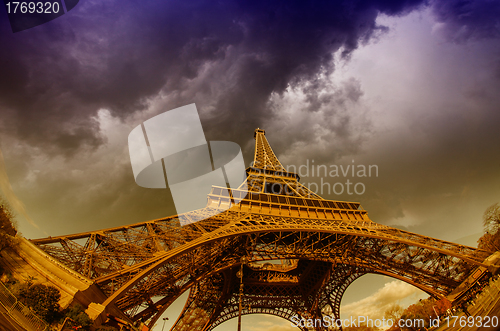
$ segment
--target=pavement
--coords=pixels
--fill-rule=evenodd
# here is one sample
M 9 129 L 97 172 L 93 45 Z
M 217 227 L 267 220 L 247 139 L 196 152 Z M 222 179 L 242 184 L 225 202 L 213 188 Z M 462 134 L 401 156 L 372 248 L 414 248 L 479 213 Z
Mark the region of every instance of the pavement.
M 459 314 L 456 318 L 454 316 L 447 319 L 441 319 L 440 327 L 431 329 L 429 330 L 436 331 L 500 331 L 500 277 L 495 277 L 496 279 L 483 289 L 482 293 L 479 294 L 474 301 L 468 308 L 468 312 L 471 317 L 467 316 L 463 313 Z M 462 327 L 460 324 L 462 321 Z M 488 326 L 483 325 L 488 324 Z

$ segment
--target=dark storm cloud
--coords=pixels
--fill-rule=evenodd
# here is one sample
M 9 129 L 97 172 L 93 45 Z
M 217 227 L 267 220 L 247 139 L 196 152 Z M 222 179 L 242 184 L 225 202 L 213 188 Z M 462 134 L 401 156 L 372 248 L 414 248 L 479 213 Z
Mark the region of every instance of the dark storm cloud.
M 433 11 L 436 17 L 437 21 L 444 24 L 442 29 L 447 38 L 456 42 L 462 42 L 471 38 L 481 39 L 480 38 L 500 37 L 500 1 L 482 0 L 436 0 L 432 2 Z
M 189 84 L 206 65 L 225 63 L 211 75 L 212 80 L 225 80 L 222 93 L 210 93 L 212 81 L 200 85 L 215 108 L 217 115 L 208 121 L 218 126 L 211 131 L 216 139 L 222 126 L 232 124 L 236 129 L 228 134 L 236 135 L 244 129 L 250 130 L 262 123 L 270 93 L 281 93 L 289 86 L 313 79 L 317 74 L 332 71 L 332 54 L 341 48 L 346 57 L 361 43 L 367 41 L 381 28 L 374 23 L 378 14 L 398 15 L 407 13 L 419 5 L 421 0 L 407 1 L 194 1 L 161 2 L 153 1 L 83 1 L 69 13 L 51 22 L 16 34 L 12 33 L 5 18 L 0 25 L 0 39 L 3 46 L 0 50 L 0 105 L 3 115 L 2 130 L 37 146 L 49 147 L 48 151 L 70 153 L 82 146 L 93 148 L 104 142 L 94 118 L 99 108 L 107 108 L 115 115 L 124 116 L 147 107 L 149 99 L 161 93 L 168 95 L 191 88 Z M 177 106 L 192 102 L 179 98 Z M 199 104 L 203 109 L 203 100 L 195 99 Z
M 302 98 L 292 97 L 286 102 L 287 96 L 273 98 L 276 108 L 273 113 L 279 116 L 278 120 L 266 125 L 269 130 L 266 134 L 271 142 L 273 148 L 283 163 L 298 165 L 302 164 L 308 159 L 313 159 L 320 164 L 334 162 L 344 155 L 356 154 L 362 145 L 371 134 L 371 121 L 363 108 L 363 93 L 360 82 L 352 77 L 336 84 L 326 79 L 316 79 L 299 87 L 304 94 Z M 253 150 L 253 143 L 249 148 Z

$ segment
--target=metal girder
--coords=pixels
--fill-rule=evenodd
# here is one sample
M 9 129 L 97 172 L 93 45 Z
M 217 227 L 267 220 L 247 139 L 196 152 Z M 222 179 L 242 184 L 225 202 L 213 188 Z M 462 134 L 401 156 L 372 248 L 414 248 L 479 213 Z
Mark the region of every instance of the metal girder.
M 266 278 L 266 271 L 259 271 L 260 275 L 256 281 L 255 272 L 250 271 L 251 276 L 243 278 L 244 287 L 243 296 L 243 308 L 242 315 L 255 314 L 269 314 L 281 317 L 293 323 L 293 317 L 304 318 L 321 319 L 325 316 L 330 316 L 334 319 L 340 318 L 340 300 L 345 290 L 353 281 L 369 271 L 348 265 L 301 260 L 296 272 L 291 271 L 290 277 L 280 277 L 279 281 Z M 237 316 L 239 312 L 238 290 L 239 284 L 234 276 L 235 268 L 222 273 L 207 277 L 195 285 L 191 291 L 184 311 L 171 329 L 177 331 L 190 330 L 209 331 L 226 321 Z M 208 308 L 200 313 L 200 307 Z M 303 331 L 308 329 L 299 326 Z M 250 269 L 246 268 L 245 275 Z
M 262 129 L 255 132 L 256 146 L 253 165 L 247 170 L 248 195 L 244 189 L 232 190 L 230 195 L 245 198 L 225 211 L 221 206 L 228 203 L 228 197 L 216 186 L 209 195 L 207 207 L 187 213 L 131 225 L 77 234 L 33 240 L 35 244 L 67 266 L 93 280 L 107 296 L 103 306 L 116 306 L 133 320 L 145 320 L 152 326 L 165 309 L 184 291 L 191 288 L 191 294 L 182 315 L 174 326 L 174 330 L 210 330 L 238 313 L 238 286 L 236 272 L 244 256 L 247 260 L 244 283 L 245 314 L 260 313 L 272 314 L 289 320 L 294 316 L 320 318 L 327 313 L 339 318 L 341 298 L 347 287 L 356 279 L 366 273 L 384 274 L 409 283 L 436 297 L 441 297 L 451 292 L 478 266 L 484 266 L 483 262 L 489 252 L 385 226 L 371 221 L 359 203 L 326 200 L 315 194 L 299 183 L 299 176 L 284 169 L 269 145 Z M 255 269 L 256 263 L 277 260 L 297 260 L 297 268 L 265 270 Z M 279 280 L 271 283 L 269 277 Z

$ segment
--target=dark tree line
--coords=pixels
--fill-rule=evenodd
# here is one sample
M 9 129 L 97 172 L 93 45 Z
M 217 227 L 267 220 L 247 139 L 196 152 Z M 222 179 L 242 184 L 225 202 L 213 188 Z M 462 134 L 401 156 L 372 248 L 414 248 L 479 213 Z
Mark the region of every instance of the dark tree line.
M 13 220 L 13 216 L 9 208 L 6 203 L 0 201 L 0 251 L 9 248 L 15 248 L 16 242 L 15 235 L 17 234 L 17 230 Z

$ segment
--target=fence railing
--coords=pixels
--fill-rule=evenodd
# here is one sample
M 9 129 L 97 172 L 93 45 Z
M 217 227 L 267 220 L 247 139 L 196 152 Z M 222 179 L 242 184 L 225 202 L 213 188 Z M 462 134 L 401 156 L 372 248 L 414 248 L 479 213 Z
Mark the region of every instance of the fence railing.
M 48 324 L 37 316 L 34 312 L 19 301 L 5 286 L 1 281 L 0 283 L 0 304 L 7 310 L 8 314 L 22 326 L 29 331 L 43 331 L 48 330 Z

